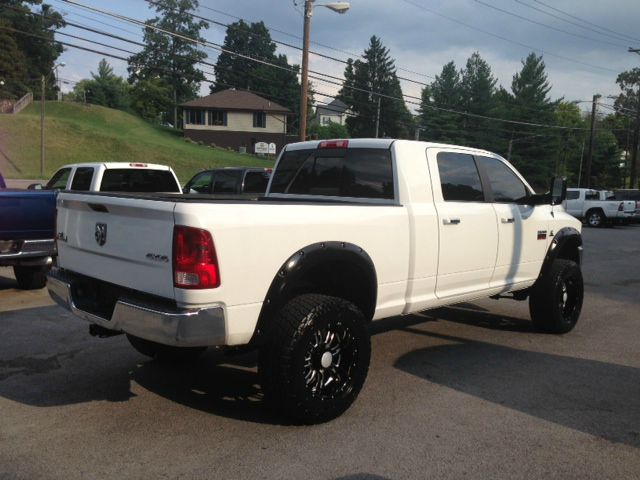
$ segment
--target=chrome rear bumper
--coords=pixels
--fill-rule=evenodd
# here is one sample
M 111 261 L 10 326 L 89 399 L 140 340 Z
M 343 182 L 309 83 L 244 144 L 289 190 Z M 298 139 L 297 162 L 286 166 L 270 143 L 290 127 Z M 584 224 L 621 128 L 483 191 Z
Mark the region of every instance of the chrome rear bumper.
M 125 332 L 144 339 L 171 346 L 211 346 L 224 345 L 226 340 L 225 317 L 223 306 L 219 306 L 189 310 L 180 310 L 124 298 L 117 300 L 110 319 L 79 309 L 73 297 L 74 276 L 54 267 L 48 274 L 47 288 L 52 299 L 61 306 L 84 320 L 110 330 Z

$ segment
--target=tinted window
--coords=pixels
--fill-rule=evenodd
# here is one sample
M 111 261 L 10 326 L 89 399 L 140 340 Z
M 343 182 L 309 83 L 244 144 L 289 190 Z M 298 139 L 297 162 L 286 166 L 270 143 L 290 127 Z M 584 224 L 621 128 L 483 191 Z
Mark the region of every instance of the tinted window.
M 271 193 L 305 194 L 310 195 L 394 199 L 393 174 L 390 150 L 376 149 L 348 149 L 341 151 L 336 150 L 334 155 L 330 150 L 309 150 L 285 152 L 274 175 L 271 189 Z
M 476 159 L 485 171 L 489 179 L 495 202 L 507 202 L 512 203 L 524 198 L 527 196 L 527 190 L 524 184 L 510 168 L 502 162 L 494 158 L 479 156 Z
M 480 180 L 479 174 L 472 156 L 467 154 L 454 153 L 450 152 L 440 152 L 437 156 L 437 161 L 444 201 L 484 201 L 484 196 Z
M 270 174 L 266 172 L 251 171 L 246 173 L 244 183 L 244 193 L 265 193 L 270 175 Z
M 238 170 L 224 170 L 218 171 L 214 174 L 213 193 L 236 193 L 241 177 L 242 172 Z
M 585 193 L 585 200 L 599 200 L 599 194 L 596 192 L 589 192 Z
M 266 128 L 266 113 L 262 112 L 254 112 L 253 115 L 253 127 L 256 128 Z
M 99 190 L 109 192 L 117 191 L 126 192 L 181 192 L 174 177 L 170 171 L 138 169 L 108 169 L 104 173 Z
M 615 198 L 618 200 L 636 200 L 636 201 L 640 200 L 640 191 L 638 190 L 624 190 L 620 191 L 616 191 L 615 194 Z
M 580 192 L 575 190 L 573 191 L 569 191 L 568 189 L 566 199 L 568 200 L 572 200 L 579 199 L 580 193 Z
M 71 170 L 71 168 L 64 168 L 57 171 L 47 184 L 45 188 L 50 189 L 65 189 Z
M 187 185 L 187 193 L 196 193 L 205 194 L 210 193 L 211 189 L 211 183 L 213 172 L 207 171 L 196 175 Z
M 92 178 L 93 178 L 94 168 L 90 167 L 81 167 L 77 168 L 74 174 L 72 183 L 71 190 L 80 191 L 89 191 L 90 189 Z

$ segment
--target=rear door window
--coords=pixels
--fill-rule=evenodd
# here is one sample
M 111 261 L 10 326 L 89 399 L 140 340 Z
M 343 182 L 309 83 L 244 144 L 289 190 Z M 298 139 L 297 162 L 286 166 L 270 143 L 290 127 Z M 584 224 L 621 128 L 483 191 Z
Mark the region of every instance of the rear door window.
M 212 191 L 214 193 L 236 193 L 241 179 L 242 172 L 239 170 L 223 170 L 215 172 Z
M 566 199 L 569 200 L 574 200 L 579 199 L 580 193 L 580 192 L 575 190 L 571 191 L 568 190 L 567 192 Z
M 70 190 L 77 191 L 89 191 L 90 189 L 94 171 L 94 167 L 80 167 L 76 169 L 74 174 Z
M 439 152 L 437 155 L 437 161 L 443 197 L 444 201 L 484 202 L 484 195 L 480 178 L 473 156 L 468 154 L 449 152 Z
M 380 199 L 394 199 L 394 184 L 392 160 L 390 151 L 386 149 L 353 149 L 319 150 L 305 150 L 286 152 L 281 159 L 275 172 L 271 187 L 270 193 L 328 196 Z
M 254 171 L 250 171 L 246 173 L 244 183 L 244 187 L 243 191 L 246 193 L 257 193 L 262 194 L 266 192 L 267 185 L 269 180 L 270 174 L 266 172 Z

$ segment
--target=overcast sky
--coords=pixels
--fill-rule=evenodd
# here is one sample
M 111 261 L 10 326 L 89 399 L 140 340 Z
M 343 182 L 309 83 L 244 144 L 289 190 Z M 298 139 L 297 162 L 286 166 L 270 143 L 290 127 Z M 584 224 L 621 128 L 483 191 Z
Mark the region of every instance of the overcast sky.
M 594 94 L 613 95 L 619 92 L 615 80 L 618 72 L 640 66 L 640 55 L 627 52 L 628 47 L 640 48 L 640 0 L 411 0 L 351 0 L 351 10 L 342 16 L 318 5 L 315 9 L 311 28 L 312 50 L 341 59 L 362 54 L 372 35 L 377 35 L 390 50 L 400 76 L 427 83 L 440 73 L 443 65 L 452 59 L 460 69 L 475 50 L 489 63 L 498 82 L 509 90 L 513 75 L 521 68 L 521 61 L 532 51 L 544 55 L 553 99 L 563 97 L 567 100 L 589 100 Z M 290 0 L 200 0 L 200 15 L 228 24 L 238 16 L 248 21 L 263 21 L 270 28 L 273 39 L 301 45 L 303 0 L 297 0 L 298 7 Z M 134 25 L 87 11 L 59 0 L 48 0 L 69 21 L 140 41 L 142 37 L 141 30 Z M 69 48 L 60 59 L 68 64 L 59 72 L 62 79 L 72 81 L 87 78 L 100 59 L 99 55 Z M 74 0 L 78 3 L 111 11 L 144 21 L 155 15 L 144 0 Z M 310 69 L 341 77 L 345 64 L 311 55 Z M 122 48 L 136 50 L 135 46 L 69 27 L 63 31 Z M 224 42 L 225 28 L 214 25 L 202 34 L 206 39 L 218 43 Z M 287 55 L 291 63 L 301 63 L 300 50 L 279 46 L 278 51 Z M 420 96 L 421 84 L 402 80 L 405 95 Z M 317 90 L 334 95 L 339 87 L 314 81 Z M 126 62 L 108 58 L 117 73 L 126 76 Z M 126 56 L 121 52 L 93 45 L 94 49 Z M 59 36 L 60 40 L 89 46 L 82 41 Z M 210 63 L 215 63 L 216 51 L 207 49 Z M 209 88 L 203 85 L 203 95 Z M 65 90 L 73 85 L 67 82 Z

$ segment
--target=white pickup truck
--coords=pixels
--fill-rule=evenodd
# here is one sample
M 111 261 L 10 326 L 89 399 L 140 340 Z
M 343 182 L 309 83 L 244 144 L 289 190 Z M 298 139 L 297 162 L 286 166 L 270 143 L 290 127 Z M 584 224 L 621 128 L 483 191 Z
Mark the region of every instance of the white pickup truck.
M 616 200 L 614 192 L 603 190 L 596 190 L 585 188 L 567 188 L 567 196 L 564 205 L 567 212 L 577 218 L 586 221 L 587 225 L 594 227 L 601 227 L 608 223 L 628 224 L 634 218 L 636 211 L 636 205 L 635 201 L 629 200 Z
M 353 403 L 365 380 L 370 357 L 369 321 L 491 296 L 507 296 L 520 300 L 529 298 L 532 321 L 541 332 L 568 333 L 578 321 L 583 299 L 581 223 L 559 206 L 567 185 L 556 181 L 550 195 L 537 195 L 517 171 L 501 157 L 486 151 L 440 144 L 388 139 L 352 139 L 289 144 L 279 156 L 265 196 L 257 201 L 219 200 L 202 195 L 63 193 L 58 197 L 58 267 L 50 273 L 48 286 L 52 299 L 90 323 L 92 334 L 105 336 L 124 332 L 137 351 L 157 359 L 195 355 L 208 346 L 230 347 L 241 346 L 259 349 L 258 364 L 266 400 L 296 422 L 315 423 L 337 417 Z

